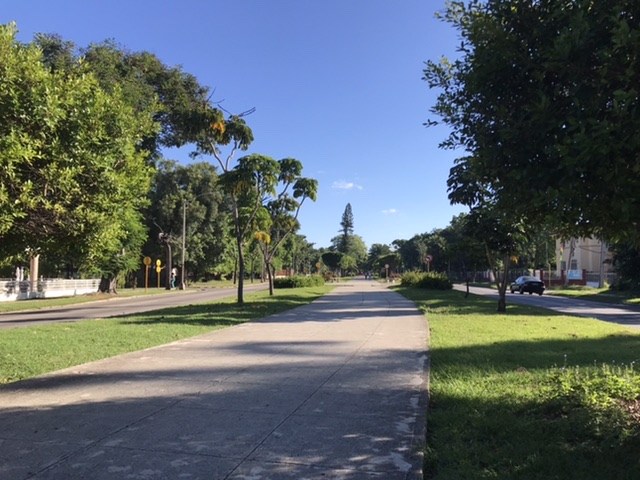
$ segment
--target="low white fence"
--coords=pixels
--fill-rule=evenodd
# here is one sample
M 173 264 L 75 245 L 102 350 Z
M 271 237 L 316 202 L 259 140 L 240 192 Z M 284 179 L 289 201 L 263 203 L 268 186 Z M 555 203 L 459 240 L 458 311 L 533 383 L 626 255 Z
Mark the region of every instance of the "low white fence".
M 37 282 L 37 287 L 32 290 L 31 280 L 19 281 L 11 279 L 0 279 L 0 301 L 10 301 L 41 298 L 65 297 L 95 293 L 99 290 L 100 279 L 86 279 L 80 280 L 70 279 L 42 279 Z

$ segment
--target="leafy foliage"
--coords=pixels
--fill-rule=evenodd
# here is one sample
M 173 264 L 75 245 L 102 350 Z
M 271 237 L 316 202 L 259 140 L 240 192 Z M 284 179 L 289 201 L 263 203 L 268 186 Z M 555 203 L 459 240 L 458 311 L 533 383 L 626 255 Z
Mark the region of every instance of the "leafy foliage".
M 589 438 L 582 439 L 604 448 L 618 447 L 627 442 L 635 442 L 640 436 L 640 430 L 638 404 L 640 404 L 640 378 L 633 365 L 621 366 L 604 364 L 597 366 L 584 368 L 574 367 L 565 367 L 549 371 L 543 394 L 545 413 L 565 416 L 582 425 L 582 429 L 589 433 Z
M 344 239 L 341 235 L 331 238 L 331 250 L 350 256 L 356 261 L 356 265 L 360 268 L 366 265 L 368 255 L 366 245 L 364 241 L 360 235 L 355 234 L 348 236 L 348 241 L 346 245 L 346 251 L 341 251 Z
M 270 293 L 273 294 L 274 260 L 278 249 L 289 235 L 296 231 L 299 227 L 297 218 L 301 207 L 306 199 L 316 200 L 317 191 L 317 180 L 302 177 L 302 164 L 298 160 L 287 158 L 277 161 L 265 155 L 253 154 L 239 158 L 237 166 L 221 175 L 221 184 L 231 199 L 236 241 L 239 257 L 240 277 L 244 274 L 244 244 L 251 234 L 258 242 L 268 270 Z
M 330 252 L 325 252 L 321 254 L 321 259 L 325 266 L 331 270 L 335 272 L 339 269 L 341 260 L 343 256 L 343 254 L 339 252 L 329 251 Z
M 228 216 L 215 167 L 205 162 L 194 163 L 184 166 L 172 161 L 163 160 L 158 162 L 158 167 L 150 194 L 150 205 L 146 212 L 147 224 L 150 234 L 149 239 L 145 247 L 145 254 L 157 258 L 163 257 L 162 247 L 157 240 L 160 233 L 169 233 L 175 264 L 181 256 L 183 220 L 185 232 L 185 277 L 200 277 L 207 273 L 213 273 L 222 262 L 226 243 Z
M 627 0 L 604 2 L 581 0 L 568 2 L 495 0 L 487 2 L 475 1 L 454 1 L 449 3 L 442 17 L 457 28 L 461 35 L 460 58 L 454 61 L 427 62 L 424 77 L 431 87 L 441 89 L 432 111 L 452 128 L 451 136 L 443 142 L 442 147 L 465 149 L 465 154 L 456 161 L 449 178 L 450 200 L 474 207 L 491 197 L 499 210 L 512 212 L 513 217 L 530 225 L 551 224 L 554 231 L 563 236 L 594 236 L 616 240 L 640 241 L 640 197 L 640 152 L 637 79 L 640 75 L 640 11 L 637 3 Z
M 453 286 L 446 274 L 435 272 L 423 272 L 411 271 L 403 274 L 401 278 L 401 285 L 404 287 L 410 287 L 421 288 L 431 290 L 450 290 Z
M 63 73 L 53 72 L 42 64 L 42 51 L 35 46 L 19 44 L 15 39 L 16 29 L 14 25 L 0 26 L 0 114 L 3 120 L 0 130 L 0 251 L 3 257 L 20 254 L 27 247 L 55 258 L 71 258 L 88 268 L 104 267 L 120 253 L 123 247 L 139 245 L 139 230 L 134 227 L 139 218 L 136 213 L 146 202 L 145 196 L 152 173 L 146 162 L 147 154 L 139 148 L 142 139 L 157 128 L 148 112 L 134 111 L 118 88 L 106 93 L 93 76 L 84 74 L 79 67 Z
M 613 287 L 619 290 L 627 290 L 629 289 L 636 290 L 640 289 L 640 251 L 637 246 L 624 242 L 618 242 L 610 245 L 613 255 L 613 263 L 615 270 L 619 277 L 616 283 Z
M 322 276 L 316 275 L 310 276 L 295 276 L 284 278 L 276 278 L 274 281 L 274 288 L 303 288 L 308 287 L 323 286 L 325 282 Z
M 150 153 L 153 160 L 160 159 L 160 148 L 181 146 L 187 144 L 194 144 L 202 138 L 202 132 L 208 130 L 210 125 L 223 121 L 223 115 L 220 109 L 213 107 L 209 101 L 209 89 L 201 85 L 193 75 L 185 72 L 179 67 L 170 67 L 161 62 L 154 54 L 147 52 L 131 52 L 111 40 L 92 44 L 76 53 L 77 47 L 71 42 L 65 41 L 57 35 L 47 35 L 39 34 L 33 42 L 43 50 L 43 61 L 52 71 L 63 73 L 69 71 L 72 66 L 76 65 L 83 70 L 94 75 L 103 89 L 109 93 L 119 89 L 128 103 L 137 112 L 149 112 L 160 127 L 157 131 L 148 133 L 142 140 L 143 148 Z

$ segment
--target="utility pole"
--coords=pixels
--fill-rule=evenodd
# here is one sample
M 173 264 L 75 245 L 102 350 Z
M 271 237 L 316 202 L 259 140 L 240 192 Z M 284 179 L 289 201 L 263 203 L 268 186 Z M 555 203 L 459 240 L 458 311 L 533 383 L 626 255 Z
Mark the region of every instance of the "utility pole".
M 180 290 L 186 290 L 185 277 L 185 260 L 186 238 L 186 202 L 183 197 L 183 206 L 182 239 L 182 243 L 181 266 L 181 281 Z

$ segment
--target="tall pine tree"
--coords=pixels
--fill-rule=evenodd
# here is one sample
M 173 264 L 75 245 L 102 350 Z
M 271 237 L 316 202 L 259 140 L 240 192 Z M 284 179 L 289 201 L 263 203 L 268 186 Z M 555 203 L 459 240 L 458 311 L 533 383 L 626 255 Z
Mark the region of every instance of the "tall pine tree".
M 354 229 L 354 222 L 352 208 L 350 202 L 345 207 L 340 224 L 342 228 L 340 229 L 341 235 L 340 240 L 338 244 L 338 251 L 345 254 L 348 253 Z

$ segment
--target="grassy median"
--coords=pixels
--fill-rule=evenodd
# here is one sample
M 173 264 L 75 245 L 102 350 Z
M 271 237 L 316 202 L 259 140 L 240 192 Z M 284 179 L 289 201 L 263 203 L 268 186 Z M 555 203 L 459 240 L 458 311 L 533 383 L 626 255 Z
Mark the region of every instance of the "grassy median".
M 427 418 L 428 445 L 425 457 L 425 479 L 586 479 L 640 479 L 640 373 L 634 365 L 640 357 L 640 335 L 623 327 L 594 320 L 558 315 L 546 310 L 512 305 L 506 315 L 496 314 L 496 301 L 452 291 L 439 292 L 401 288 L 399 292 L 416 301 L 426 314 L 430 328 L 431 367 L 430 402 Z
M 7 383 L 99 359 L 155 346 L 263 317 L 309 303 L 331 290 L 331 286 L 276 290 L 274 296 L 270 297 L 267 292 L 245 294 L 245 303 L 241 306 L 237 305 L 234 298 L 223 299 L 214 303 L 192 305 L 170 308 L 136 315 L 100 320 L 89 320 L 70 323 L 59 323 L 41 326 L 15 328 L 0 331 L 0 384 Z

